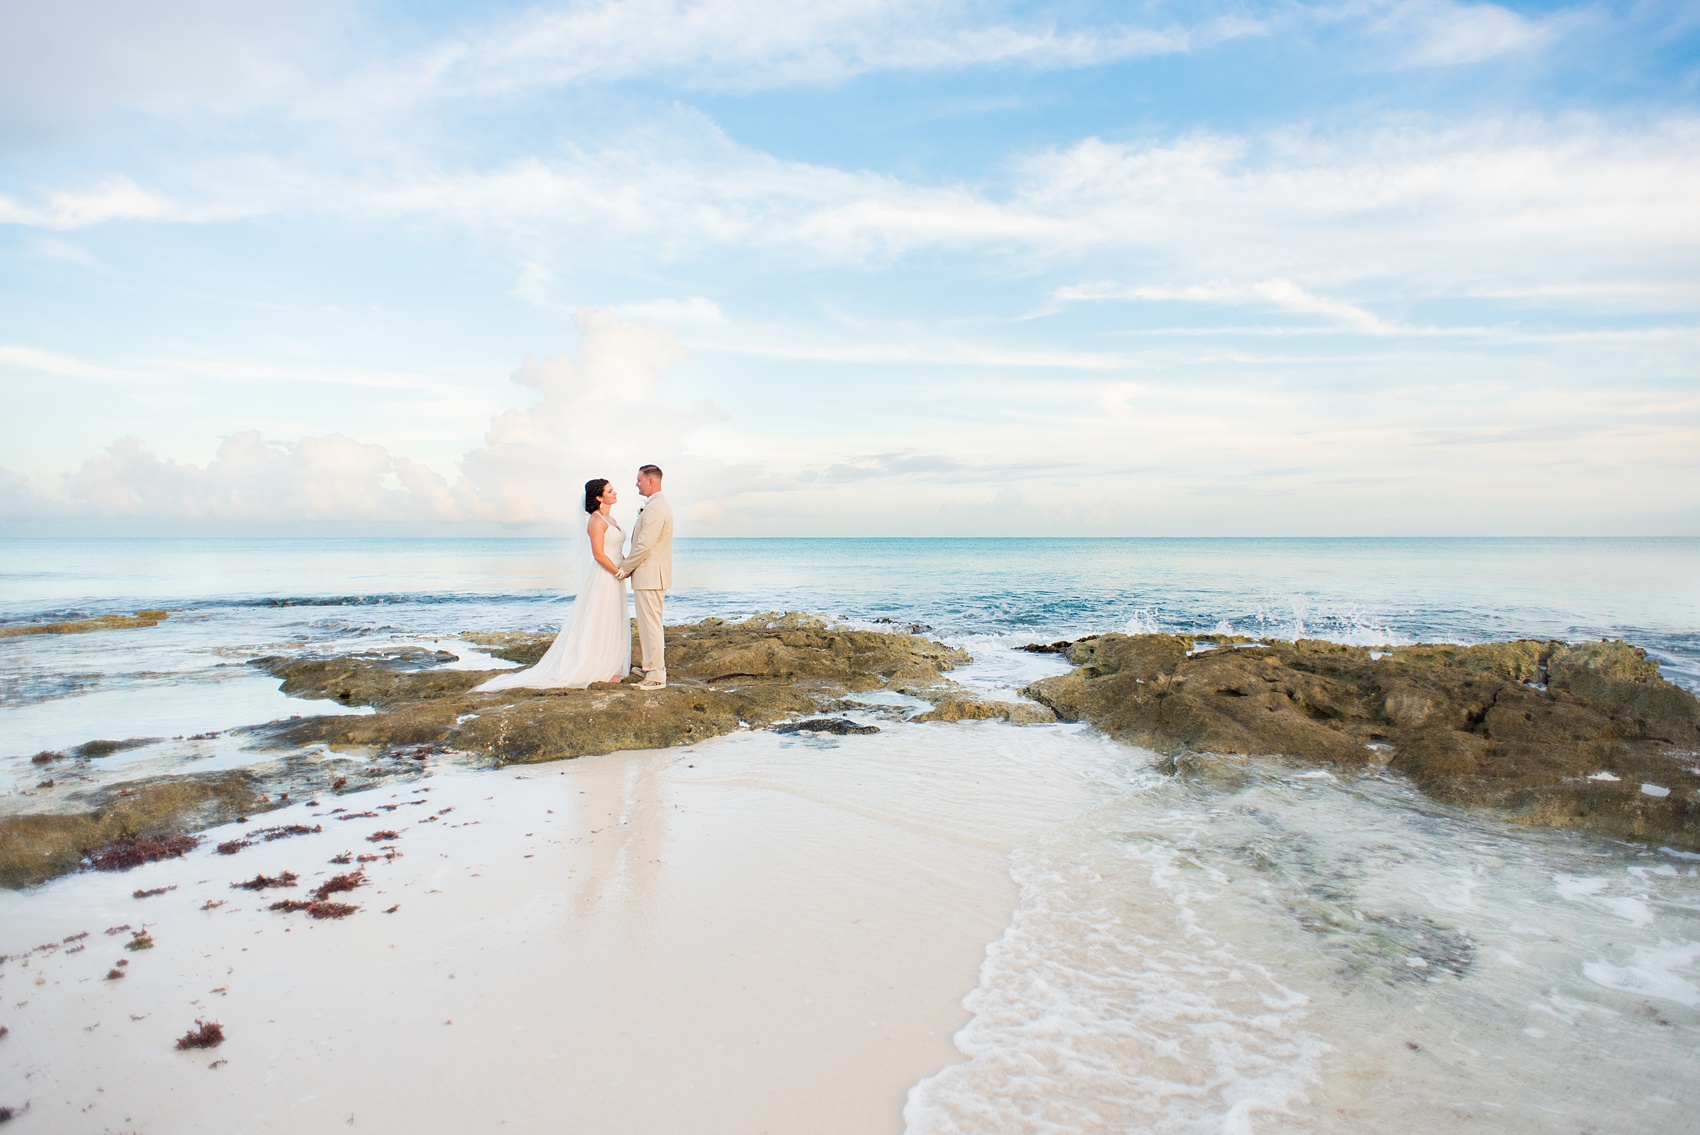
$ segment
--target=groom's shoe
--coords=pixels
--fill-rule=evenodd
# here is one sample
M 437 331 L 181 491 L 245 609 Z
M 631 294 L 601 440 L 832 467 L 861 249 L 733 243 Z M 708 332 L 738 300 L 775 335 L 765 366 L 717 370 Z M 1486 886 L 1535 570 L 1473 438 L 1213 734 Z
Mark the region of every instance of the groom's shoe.
M 645 691 L 651 691 L 663 689 L 667 686 L 665 680 L 652 680 L 647 678 L 638 684 L 636 688 Z

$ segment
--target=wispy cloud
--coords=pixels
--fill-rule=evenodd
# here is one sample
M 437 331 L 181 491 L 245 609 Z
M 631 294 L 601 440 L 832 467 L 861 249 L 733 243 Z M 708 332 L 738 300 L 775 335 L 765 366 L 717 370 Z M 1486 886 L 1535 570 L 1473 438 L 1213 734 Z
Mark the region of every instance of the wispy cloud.
M 1111 283 L 1095 283 L 1062 287 L 1053 292 L 1053 302 L 1120 300 L 1135 300 L 1233 305 L 1260 305 L 1299 315 L 1318 316 L 1356 331 L 1379 334 L 1395 330 L 1394 325 L 1362 307 L 1318 295 L 1286 279 L 1274 278 L 1254 282 L 1215 281 L 1193 285 L 1123 285 Z
M 1259 32 L 1257 21 L 1208 19 L 1191 26 L 1175 21 L 1153 26 L 1114 22 L 1061 26 L 1053 15 L 1022 16 L 956 2 L 901 0 L 828 0 L 804 5 L 772 0 L 595 0 L 531 9 L 435 47 L 394 72 L 390 81 L 414 92 L 500 94 L 536 87 L 613 81 L 641 75 L 665 74 L 673 83 L 696 88 L 748 90 L 791 85 L 830 85 L 869 71 L 954 69 L 983 65 L 1017 65 L 1040 69 L 1087 67 L 1130 58 L 1168 54 Z
M 1529 18 L 1497 4 L 1466 4 L 1445 0 L 1402 0 L 1372 25 L 1374 32 L 1402 45 L 1395 55 L 1400 64 L 1410 67 L 1451 66 L 1476 63 L 1545 46 L 1560 34 L 1563 24 L 1575 20 L 1562 15 L 1541 20 Z
M 113 177 L 91 190 L 55 190 L 45 193 L 33 204 L 0 194 L 0 223 L 55 230 L 76 229 L 118 220 L 178 220 L 189 219 L 177 212 L 161 197 L 142 189 L 125 177 Z
M 91 379 L 126 381 L 149 377 L 144 373 L 131 369 L 94 364 L 59 353 L 23 345 L 0 345 L 0 367 L 13 367 L 42 374 Z

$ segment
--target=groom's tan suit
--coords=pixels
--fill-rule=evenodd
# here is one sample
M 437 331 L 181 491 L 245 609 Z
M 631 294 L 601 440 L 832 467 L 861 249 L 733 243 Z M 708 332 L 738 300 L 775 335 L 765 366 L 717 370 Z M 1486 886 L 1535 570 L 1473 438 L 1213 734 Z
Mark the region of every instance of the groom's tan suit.
M 673 515 L 663 493 L 658 491 L 647 499 L 635 526 L 628 555 L 621 562 L 620 571 L 631 576 L 645 682 L 666 682 L 666 673 L 663 622 L 663 597 L 671 582 L 671 549 L 674 528 Z

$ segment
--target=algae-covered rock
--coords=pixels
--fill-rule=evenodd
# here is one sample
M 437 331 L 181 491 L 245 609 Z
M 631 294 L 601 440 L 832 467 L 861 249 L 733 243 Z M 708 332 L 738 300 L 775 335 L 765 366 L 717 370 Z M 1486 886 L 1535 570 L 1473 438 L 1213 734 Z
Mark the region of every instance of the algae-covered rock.
M 1700 847 L 1700 699 L 1664 681 L 1645 652 L 1622 642 L 1571 644 L 1527 640 L 1466 647 L 1428 644 L 1377 650 L 1309 640 L 1252 642 L 1235 636 L 1109 635 L 1078 642 L 1068 652 L 1074 671 L 1034 683 L 1024 691 L 1066 720 L 1090 722 L 1110 735 L 1166 753 L 1282 754 L 1344 765 L 1388 764 L 1439 799 L 1462 805 L 1500 807 L 1527 823 L 1580 828 L 1608 835 Z
M 955 690 L 934 695 L 934 708 L 911 719 L 916 722 L 950 722 L 988 720 L 1001 720 L 1018 725 L 1055 723 L 1057 715 L 1046 706 L 1030 702 L 1013 702 L 982 698 L 958 687 Z
M 109 615 L 80 620 L 33 624 L 17 624 L 0 626 L 0 638 L 45 635 L 79 634 L 107 630 L 151 628 L 170 616 L 166 610 L 151 609 L 136 612 L 132 615 Z
M 31 885 L 76 869 L 86 855 L 118 840 L 148 840 L 168 838 L 222 823 L 268 806 L 257 787 L 257 777 L 243 770 L 204 775 L 156 778 L 103 789 L 92 795 L 85 810 L 16 815 L 0 818 L 0 886 L 12 888 Z
M 506 763 L 525 763 L 630 749 L 664 747 L 819 712 L 847 694 L 883 688 L 939 685 L 942 673 L 967 660 L 965 653 L 914 635 L 850 630 L 801 614 L 773 614 L 735 623 L 717 619 L 667 628 L 668 688 L 647 692 L 625 684 L 595 684 L 587 689 L 513 690 L 485 694 L 470 692 L 491 673 L 468 671 L 407 671 L 383 659 L 353 657 L 327 660 L 260 659 L 256 664 L 284 680 L 284 692 L 380 709 L 377 715 L 312 719 L 286 728 L 279 736 L 289 743 L 378 750 L 406 745 L 444 745 Z M 540 657 L 553 636 L 466 635 L 500 656 L 520 661 Z

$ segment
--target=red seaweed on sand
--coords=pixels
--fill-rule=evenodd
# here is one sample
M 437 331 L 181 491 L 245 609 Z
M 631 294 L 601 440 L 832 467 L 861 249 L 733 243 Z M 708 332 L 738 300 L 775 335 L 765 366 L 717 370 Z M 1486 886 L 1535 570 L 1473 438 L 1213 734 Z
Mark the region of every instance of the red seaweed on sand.
M 320 900 L 326 900 L 332 894 L 354 890 L 367 882 L 363 871 L 354 872 L 335 876 L 316 887 L 310 893 Z
M 180 1050 L 212 1048 L 222 1044 L 225 1038 L 221 1024 L 197 1019 L 196 1026 L 176 1041 L 176 1048 Z
M 231 884 L 233 889 L 245 889 L 255 891 L 277 887 L 292 887 L 297 885 L 298 877 L 294 872 L 285 871 L 276 877 L 270 877 L 260 873 L 250 880 Z
M 164 859 L 181 857 L 199 845 L 200 839 L 194 836 L 176 836 L 162 839 L 142 840 L 120 839 L 89 852 L 88 857 L 94 869 L 102 871 L 121 871 Z
M 309 827 L 303 824 L 288 824 L 258 829 L 247 833 L 248 838 L 261 837 L 268 842 L 300 835 L 316 834 L 322 831 L 322 826 L 316 825 Z
M 315 919 L 341 919 L 356 912 L 359 908 L 351 904 L 331 902 L 322 900 L 305 901 L 297 900 L 282 900 L 271 904 L 269 909 L 288 913 L 304 911 Z

